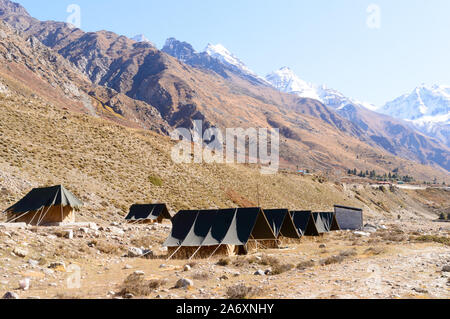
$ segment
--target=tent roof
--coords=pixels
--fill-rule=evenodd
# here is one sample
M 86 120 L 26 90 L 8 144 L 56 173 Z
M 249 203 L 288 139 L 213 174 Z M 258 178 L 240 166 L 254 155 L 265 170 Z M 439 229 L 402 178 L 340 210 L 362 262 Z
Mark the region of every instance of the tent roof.
M 83 203 L 74 195 L 60 184 L 59 186 L 48 187 L 44 188 L 37 188 L 33 189 L 26 195 L 22 199 L 12 206 L 6 209 L 5 212 L 18 214 L 27 212 L 32 211 L 36 211 L 44 207 L 58 206 L 61 205 L 64 207 L 69 206 L 75 209 L 82 207 Z
M 351 207 L 339 205 L 334 205 L 335 208 L 340 208 L 348 210 L 362 211 L 360 212 L 364 211 L 362 210 L 364 209 Z
M 324 218 L 326 217 L 321 214 L 323 213 L 318 213 L 314 212 L 316 213 L 312 213 L 313 219 L 316 225 L 316 227 L 319 233 L 321 234 L 329 232 L 329 228 L 327 227 L 326 222 L 321 218 L 324 217 Z
M 211 228 L 217 213 L 217 210 L 207 210 L 203 211 L 191 212 L 196 214 L 196 218 L 189 232 L 183 241 L 181 245 L 185 247 L 196 247 L 201 246 Z
M 340 228 L 336 218 L 336 214 L 333 212 L 321 212 L 319 214 L 325 227 L 328 232 L 340 230 Z
M 130 207 L 130 213 L 124 218 L 127 220 L 155 220 L 161 217 L 165 219 L 170 219 L 172 218 L 165 204 L 135 204 Z
M 300 238 L 301 236 L 297 230 L 288 209 L 269 209 L 263 211 L 276 237 L 282 236 L 288 238 Z
M 269 225 L 265 216 L 260 208 L 239 208 L 237 209 L 205 210 L 206 211 L 186 211 L 178 213 L 172 220 L 173 224 L 173 228 L 171 236 L 165 241 L 164 246 L 173 247 L 179 246 L 188 247 L 226 245 L 245 245 L 251 239 L 259 240 L 268 239 L 277 239 Z
M 197 211 L 179 211 L 172 219 L 172 230 L 170 236 L 166 240 L 162 246 L 169 247 L 173 247 L 180 246 L 181 244 L 189 233 L 197 217 Z
M 311 211 L 290 211 L 291 215 L 298 232 L 303 236 L 318 236 L 319 232 L 313 219 Z

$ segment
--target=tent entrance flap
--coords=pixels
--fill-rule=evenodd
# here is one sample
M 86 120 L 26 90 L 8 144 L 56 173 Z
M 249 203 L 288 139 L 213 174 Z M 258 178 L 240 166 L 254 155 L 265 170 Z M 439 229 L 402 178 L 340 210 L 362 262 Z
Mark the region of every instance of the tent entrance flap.
M 273 209 L 269 210 L 264 210 L 264 213 L 274 233 L 277 238 L 282 237 L 294 239 L 298 239 L 302 237 L 301 236 L 298 231 L 295 225 L 291 215 L 288 209 Z

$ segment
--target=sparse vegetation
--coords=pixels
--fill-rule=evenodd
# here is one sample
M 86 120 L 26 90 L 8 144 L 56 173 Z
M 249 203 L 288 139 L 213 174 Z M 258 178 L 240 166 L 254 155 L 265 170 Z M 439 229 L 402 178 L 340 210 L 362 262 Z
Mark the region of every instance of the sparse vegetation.
M 155 186 L 160 187 L 161 187 L 163 186 L 163 182 L 161 178 L 157 176 L 151 175 L 153 176 L 149 176 L 149 182 Z
M 272 275 L 279 275 L 288 271 L 292 270 L 295 266 L 295 265 L 287 263 L 285 264 L 276 264 L 272 266 L 272 269 L 270 273 Z
M 246 286 L 244 284 L 240 284 L 238 285 L 232 286 L 227 289 L 226 295 L 228 299 L 248 299 L 256 296 L 260 296 L 262 294 L 263 290 L 259 288 Z
M 315 266 L 315 263 L 313 261 L 309 260 L 310 261 L 303 261 L 299 263 L 296 267 L 297 269 L 301 270 L 305 270 L 309 268 L 311 268 Z
M 231 259 L 229 258 L 221 258 L 217 263 L 217 265 L 222 266 L 229 266 L 227 265 L 231 264 Z
M 450 246 L 450 237 L 437 236 L 431 235 L 425 235 L 421 236 L 413 238 L 413 240 L 420 242 L 433 242 L 443 244 L 449 246 Z
M 150 280 L 146 280 L 144 274 L 133 273 L 127 277 L 121 286 L 121 290 L 119 291 L 117 295 L 122 296 L 129 294 L 136 296 L 147 296 L 151 294 L 154 290 L 166 284 L 166 281 L 157 279 Z

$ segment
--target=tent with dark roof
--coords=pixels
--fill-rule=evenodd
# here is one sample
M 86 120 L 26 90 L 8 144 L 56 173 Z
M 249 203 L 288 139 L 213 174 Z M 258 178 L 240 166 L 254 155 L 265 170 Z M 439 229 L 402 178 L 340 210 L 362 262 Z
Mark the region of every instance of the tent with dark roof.
M 303 236 L 319 236 L 320 234 L 317 228 L 311 211 L 290 211 L 291 215 L 298 232 Z
M 171 233 L 162 246 L 167 247 L 177 247 L 181 245 L 191 230 L 194 224 L 197 217 L 197 210 L 196 212 L 184 210 L 177 213 L 172 219 L 172 228 Z
M 312 215 L 313 220 L 319 233 L 319 234 L 323 234 L 329 232 L 329 230 L 326 225 L 326 224 L 322 218 L 322 214 L 321 213 L 314 212 Z
M 265 216 L 260 208 L 239 208 L 237 209 L 229 209 L 198 211 L 187 211 L 178 213 L 172 220 L 173 224 L 173 228 L 171 236 L 165 241 L 164 246 L 168 247 L 170 257 L 177 258 L 186 258 L 195 256 L 204 257 L 219 254 L 231 255 L 237 253 L 247 253 L 249 242 L 258 242 L 268 240 L 277 240 L 267 221 Z M 181 213 L 183 218 L 177 216 Z
M 339 225 L 341 230 L 359 230 L 363 228 L 363 210 L 358 208 L 349 207 L 345 206 L 335 205 L 334 207 L 337 221 Z
M 156 223 L 161 223 L 164 219 L 170 220 L 172 218 L 165 204 L 135 204 L 130 207 L 129 214 L 125 218 L 128 222 L 133 223 L 139 223 L 148 224 L 158 222 Z
M 63 186 L 57 186 L 33 189 L 15 204 L 5 210 L 7 217 L 7 222 L 19 222 L 34 225 L 48 225 L 60 223 L 71 223 L 75 222 L 75 216 L 73 211 L 82 207 L 83 203 L 74 195 Z
M 321 212 L 319 214 L 327 232 L 340 230 L 340 227 L 338 223 L 336 218 L 336 214 L 333 212 Z
M 294 222 L 290 213 L 288 209 L 265 209 L 264 213 L 274 233 L 277 238 L 284 238 L 297 239 L 301 238 L 301 234 L 300 234 L 295 226 Z

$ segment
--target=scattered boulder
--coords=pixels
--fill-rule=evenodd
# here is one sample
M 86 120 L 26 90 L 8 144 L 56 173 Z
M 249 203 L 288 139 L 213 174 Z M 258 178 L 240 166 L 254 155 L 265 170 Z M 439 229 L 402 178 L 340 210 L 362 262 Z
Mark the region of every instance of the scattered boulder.
M 326 245 L 324 244 L 322 244 L 318 247 L 321 249 L 325 249 L 326 247 Z
M 194 284 L 192 280 L 184 278 L 182 278 L 178 280 L 175 286 L 175 288 L 179 289 L 182 288 L 186 288 L 184 289 L 194 286 Z
M 189 265 L 185 265 L 183 270 L 186 271 L 190 271 L 191 270 L 191 266 Z
M 128 257 L 133 258 L 137 258 L 142 256 L 144 253 L 142 249 L 135 247 L 130 247 L 128 250 L 127 258 Z
M 262 270 L 261 269 L 257 270 L 254 274 L 256 276 L 264 276 L 265 274 L 266 273 Z
M 16 247 L 13 251 L 14 255 L 15 255 L 22 258 L 26 257 L 28 255 L 28 251 L 25 249 L 19 248 L 21 247 Z
M 25 278 L 19 281 L 19 288 L 22 290 L 27 291 L 30 287 L 30 280 L 29 278 Z
M 19 297 L 16 293 L 12 292 L 6 292 L 5 295 L 3 295 L 2 299 L 19 299 Z
M 450 272 L 450 265 L 445 265 L 444 267 L 443 265 L 442 272 Z

